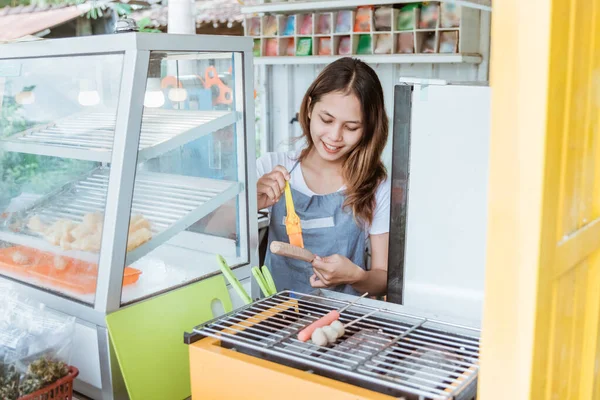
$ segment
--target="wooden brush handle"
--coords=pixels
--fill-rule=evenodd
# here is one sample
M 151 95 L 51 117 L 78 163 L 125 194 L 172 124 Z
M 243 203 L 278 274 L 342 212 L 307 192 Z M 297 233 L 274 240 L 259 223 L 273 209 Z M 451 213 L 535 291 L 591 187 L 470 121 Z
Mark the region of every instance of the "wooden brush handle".
M 309 251 L 303 248 L 298 247 L 284 242 L 273 241 L 270 245 L 270 249 L 272 253 L 278 255 L 296 259 L 303 261 L 312 262 L 316 257 Z

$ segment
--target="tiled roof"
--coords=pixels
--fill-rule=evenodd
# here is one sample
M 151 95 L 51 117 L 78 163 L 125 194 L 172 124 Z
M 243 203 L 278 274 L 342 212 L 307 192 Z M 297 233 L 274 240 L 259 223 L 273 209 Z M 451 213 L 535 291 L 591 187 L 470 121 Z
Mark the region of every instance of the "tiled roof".
M 9 41 L 33 34 L 58 25 L 73 19 L 88 11 L 89 6 L 75 6 L 51 4 L 53 5 L 7 6 L 0 9 L 0 41 Z M 240 22 L 244 21 L 240 9 L 240 2 L 236 0 L 201 0 L 196 2 L 196 25 L 219 23 L 223 24 Z M 168 7 L 155 4 L 148 8 L 133 12 L 132 17 L 137 20 L 147 17 L 151 18 L 153 27 L 168 26 Z M 246 3 L 252 3 L 252 0 L 246 0 Z
M 51 28 L 78 17 L 86 12 L 90 7 L 78 6 L 62 6 L 28 6 L 6 7 L 0 9 L 0 41 L 8 41 L 16 39 L 42 31 L 46 29 Z

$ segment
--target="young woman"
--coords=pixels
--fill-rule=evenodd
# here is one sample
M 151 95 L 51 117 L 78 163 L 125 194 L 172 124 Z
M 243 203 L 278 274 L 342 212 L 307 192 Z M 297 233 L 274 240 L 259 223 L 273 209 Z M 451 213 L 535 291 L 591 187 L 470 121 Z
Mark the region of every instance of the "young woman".
M 299 117 L 306 145 L 299 153 L 269 153 L 257 160 L 258 179 L 257 184 L 258 210 L 269 207 L 271 214 L 268 241 L 289 242 L 284 223 L 286 212 L 284 193 L 285 181 L 289 181 L 296 212 L 301 220 L 304 247 L 317 256 L 312 264 L 267 253 L 265 262 L 272 274 L 278 289 L 290 289 L 306 293 L 316 288 L 327 288 L 351 294 L 368 292 L 372 295 L 385 294 L 387 285 L 387 263 L 389 228 L 390 186 L 381 158 L 388 136 L 388 123 L 381 84 L 375 72 L 366 63 L 350 58 L 341 58 L 326 67 L 308 89 L 302 102 Z M 366 271 L 365 248 L 370 239 L 371 257 L 371 269 Z

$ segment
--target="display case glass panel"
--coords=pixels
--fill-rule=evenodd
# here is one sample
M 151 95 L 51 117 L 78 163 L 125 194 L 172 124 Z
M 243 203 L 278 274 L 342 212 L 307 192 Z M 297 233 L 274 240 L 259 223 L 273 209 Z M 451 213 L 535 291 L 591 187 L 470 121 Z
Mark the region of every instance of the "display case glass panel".
M 89 304 L 94 304 L 100 250 L 102 243 L 103 214 L 106 208 L 106 196 L 124 59 L 123 52 L 110 54 L 28 58 L 0 60 L 0 275 Z
M 127 304 L 200 279 L 217 270 L 216 254 L 222 254 L 231 265 L 249 263 L 247 206 L 246 197 L 246 149 L 242 54 L 234 52 L 166 52 L 152 51 L 150 55 L 129 228 L 121 304 Z M 138 274 L 133 284 L 127 279 L 129 274 Z

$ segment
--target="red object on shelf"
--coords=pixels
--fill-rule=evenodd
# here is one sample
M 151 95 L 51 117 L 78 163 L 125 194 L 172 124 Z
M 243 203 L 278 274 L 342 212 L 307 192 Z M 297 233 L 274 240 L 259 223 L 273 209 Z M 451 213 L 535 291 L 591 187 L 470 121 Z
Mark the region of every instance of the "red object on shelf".
M 69 372 L 66 376 L 47 386 L 33 393 L 21 397 L 17 400 L 72 400 L 73 396 L 73 385 L 74 379 L 78 376 L 79 372 L 77 368 L 73 366 L 69 366 Z

